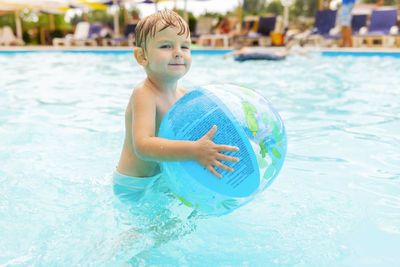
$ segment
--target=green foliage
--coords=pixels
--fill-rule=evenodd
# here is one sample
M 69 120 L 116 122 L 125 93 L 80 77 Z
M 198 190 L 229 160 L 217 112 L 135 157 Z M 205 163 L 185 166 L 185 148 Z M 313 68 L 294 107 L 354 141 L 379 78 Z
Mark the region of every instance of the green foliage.
M 31 11 L 26 12 L 20 12 L 19 15 L 22 25 L 22 30 L 24 31 L 35 28 L 39 27 L 50 28 L 50 17 L 49 19 L 50 14 L 43 13 Z M 71 25 L 64 20 L 64 14 L 53 14 L 54 24 L 57 29 L 72 29 Z M 16 25 L 15 24 L 15 14 L 8 14 L 6 15 L 0 16 L 0 27 L 7 25 L 11 26 L 15 30 Z
M 384 0 L 384 5 L 391 6 L 393 6 L 397 4 L 398 2 L 398 0 Z M 362 0 L 363 3 L 375 4 L 378 1 L 376 0 Z
M 249 15 L 257 15 L 259 11 L 263 9 L 265 5 L 266 0 L 244 0 L 243 5 L 243 10 L 244 14 Z
M 289 15 L 291 18 L 295 18 L 301 16 L 303 11 L 303 7 L 305 4 L 305 0 L 295 0 L 294 4 L 290 7 L 289 14 Z
M 290 17 L 291 19 L 296 18 L 300 16 L 309 17 L 314 17 L 315 13 L 318 8 L 318 0 L 295 0 L 294 4 L 290 7 Z
M 399 3 L 398 0 L 397 1 L 395 0 L 385 0 L 384 3 L 384 5 L 389 5 L 390 6 L 395 5 Z
M 268 4 L 264 10 L 269 14 L 279 15 L 283 15 L 284 6 L 282 4 L 280 0 L 274 0 Z
M 93 10 L 88 13 L 88 23 L 101 22 L 105 24 L 114 22 L 113 21 L 113 17 L 110 13 L 109 15 L 105 10 Z
M 0 27 L 7 26 L 7 25 L 10 26 L 15 29 L 15 18 L 14 14 L 5 14 L 7 15 L 0 16 Z
M 207 12 L 203 15 L 201 16 L 204 17 L 209 17 L 216 18 L 220 18 L 223 16 L 219 13 L 215 12 Z
M 38 26 L 49 27 L 50 23 L 49 15 L 47 14 L 39 13 L 38 16 L 38 22 L 35 24 Z
M 66 16 L 63 14 L 54 14 L 54 22 L 56 29 L 60 29 L 67 30 L 73 29 L 72 28 L 71 24 L 67 23 L 64 18 Z
M 188 15 L 188 23 L 190 31 L 193 32 L 195 31 L 195 27 L 197 20 L 195 16 L 194 16 L 192 12 L 189 12 Z
M 196 17 L 194 16 L 192 12 L 188 12 L 188 23 L 190 31 L 193 32 L 195 30 L 195 26 L 197 21 Z M 175 11 L 182 17 L 183 19 L 184 17 L 184 11 L 183 9 L 179 9 Z
M 118 19 L 120 27 L 122 27 L 123 29 L 124 25 L 124 9 L 120 7 L 118 14 Z

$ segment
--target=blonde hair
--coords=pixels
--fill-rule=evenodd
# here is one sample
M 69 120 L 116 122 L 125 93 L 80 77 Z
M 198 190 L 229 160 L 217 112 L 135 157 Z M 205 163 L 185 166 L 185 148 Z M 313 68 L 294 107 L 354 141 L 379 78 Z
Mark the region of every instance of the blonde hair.
M 179 30 L 178 35 L 186 34 L 187 38 L 191 34 L 187 23 L 175 12 L 170 10 L 164 9 L 150 15 L 139 21 L 135 30 L 135 46 L 140 47 L 146 48 L 146 44 L 147 38 L 153 38 L 157 32 L 159 32 L 169 27 L 174 27 Z

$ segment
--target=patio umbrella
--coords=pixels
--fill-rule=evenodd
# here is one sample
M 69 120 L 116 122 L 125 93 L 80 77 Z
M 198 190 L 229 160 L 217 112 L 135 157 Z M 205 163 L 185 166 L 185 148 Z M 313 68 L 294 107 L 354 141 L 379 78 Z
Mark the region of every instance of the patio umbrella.
M 64 0 L 0 0 L 0 8 L 7 8 L 15 10 L 32 9 L 39 9 L 54 8 L 56 9 L 62 7 L 68 7 L 68 1 Z
M 144 0 L 142 1 L 135 1 L 136 4 L 155 4 L 155 11 L 158 11 L 158 2 L 171 1 L 173 0 Z
M 0 0 L 0 10 L 7 10 L 8 12 L 12 11 L 15 12 L 16 33 L 18 38 L 22 38 L 22 27 L 20 18 L 18 12 L 25 9 L 43 11 L 50 14 L 50 28 L 52 28 L 54 24 L 52 14 L 65 12 L 72 8 L 81 8 L 86 7 L 90 9 L 99 9 L 104 10 L 108 8 L 108 5 L 105 5 L 102 0 L 94 1 L 96 0 Z
M 157 12 L 158 8 L 158 4 L 159 2 L 174 1 L 174 7 L 176 10 L 177 6 L 177 1 L 179 0 L 144 0 L 140 1 L 135 1 L 135 3 L 140 4 L 155 4 L 155 9 Z M 184 2 L 184 20 L 187 21 L 188 21 L 187 3 L 189 1 L 211 1 L 209 0 L 183 0 Z M 133 1 L 126 0 L 124 1 L 131 2 Z
M 16 34 L 18 38 L 22 39 L 22 27 L 21 20 L 19 16 L 19 11 L 27 9 L 40 10 L 57 10 L 57 8 L 68 6 L 67 2 L 64 0 L 0 0 L 0 9 L 4 10 L 15 11 Z

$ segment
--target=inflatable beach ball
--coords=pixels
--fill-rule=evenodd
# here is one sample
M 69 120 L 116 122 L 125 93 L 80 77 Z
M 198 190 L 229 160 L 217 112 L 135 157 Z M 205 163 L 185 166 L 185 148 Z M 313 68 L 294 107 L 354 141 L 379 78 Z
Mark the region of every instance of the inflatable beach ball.
M 267 100 L 253 90 L 240 86 L 228 84 L 217 84 L 204 86 L 189 92 L 176 103 L 163 118 L 159 132 L 160 137 L 173 140 L 187 140 L 196 141 L 203 136 L 216 124 L 218 129 L 213 139 L 213 143 L 226 145 L 239 146 L 239 152 L 223 152 L 228 155 L 239 157 L 240 162 L 222 162 L 235 169 L 234 173 L 230 172 L 215 168 L 223 177 L 219 179 L 195 161 L 173 162 L 163 162 L 161 165 L 164 176 L 170 186 L 173 193 L 186 205 L 210 215 L 224 215 L 247 203 L 272 183 L 282 167 L 286 153 L 287 144 L 284 125 L 279 115 Z

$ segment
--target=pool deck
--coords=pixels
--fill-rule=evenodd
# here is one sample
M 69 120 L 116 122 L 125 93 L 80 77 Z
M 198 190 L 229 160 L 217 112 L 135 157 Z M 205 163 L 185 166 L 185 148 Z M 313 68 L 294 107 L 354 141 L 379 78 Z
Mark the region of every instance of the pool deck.
M 78 46 L 68 46 L 70 47 L 60 46 L 57 47 L 53 46 L 0 46 L 0 53 L 47 52 L 80 52 L 115 53 L 128 53 L 133 50 L 132 47 L 120 46 L 122 47 L 114 47 Z M 341 55 L 362 56 L 389 56 L 400 57 L 400 48 L 369 48 L 365 47 L 349 48 L 341 48 L 337 47 L 333 48 L 309 47 L 306 47 L 306 49 L 312 52 L 320 52 L 326 56 L 337 56 Z M 191 53 L 198 54 L 223 54 L 232 50 L 232 48 L 194 48 Z M 279 49 L 279 47 L 271 47 L 274 49 Z

